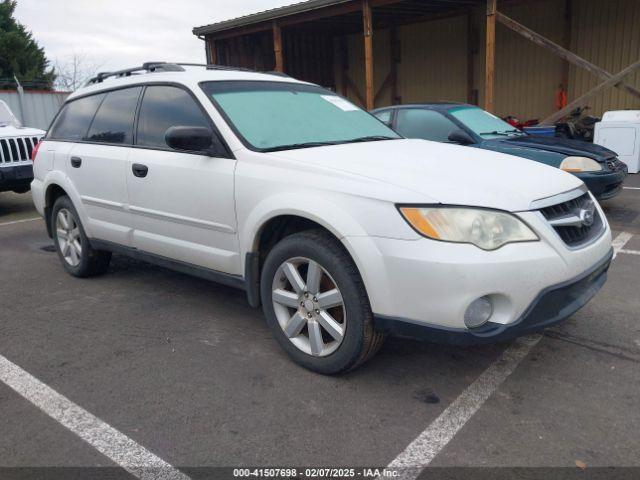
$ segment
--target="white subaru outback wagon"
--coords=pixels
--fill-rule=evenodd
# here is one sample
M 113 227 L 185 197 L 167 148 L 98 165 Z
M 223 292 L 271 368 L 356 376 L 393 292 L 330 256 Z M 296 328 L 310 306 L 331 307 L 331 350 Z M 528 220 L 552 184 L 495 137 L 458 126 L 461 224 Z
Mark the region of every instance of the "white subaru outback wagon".
M 503 340 L 539 329 L 566 318 L 588 302 L 604 283 L 612 255 L 610 230 L 602 210 L 578 178 L 555 168 L 499 153 L 401 137 L 378 120 L 340 96 L 318 86 L 283 76 L 221 68 L 158 63 L 101 76 L 70 96 L 36 151 L 32 195 L 67 273 L 80 277 L 104 273 L 114 251 L 246 290 L 250 305 L 261 306 L 278 343 L 299 365 L 330 375 L 356 367 L 375 353 L 388 333 L 459 344 Z

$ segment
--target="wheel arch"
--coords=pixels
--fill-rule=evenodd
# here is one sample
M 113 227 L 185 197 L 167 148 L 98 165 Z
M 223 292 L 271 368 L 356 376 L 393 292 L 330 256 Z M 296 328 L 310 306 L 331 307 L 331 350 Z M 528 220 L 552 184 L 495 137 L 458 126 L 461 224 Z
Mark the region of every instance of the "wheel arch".
M 44 194 L 43 199 L 44 216 L 48 235 L 52 238 L 51 215 L 51 211 L 56 200 L 60 196 L 64 195 L 68 196 L 76 209 L 84 228 L 87 233 L 88 223 L 84 209 L 82 208 L 80 196 L 76 190 L 66 177 L 59 172 L 50 172 L 43 190 Z
M 307 199 L 306 204 L 315 206 L 308 209 L 295 209 L 284 205 L 295 205 L 287 195 L 280 199 L 282 207 L 277 207 L 262 205 L 260 209 L 255 209 L 245 223 L 244 235 L 241 235 L 241 247 L 244 254 L 244 274 L 248 300 L 251 306 L 256 307 L 260 306 L 260 275 L 263 262 L 271 248 L 279 241 L 289 235 L 306 230 L 317 229 L 325 231 L 339 242 L 352 259 L 362 277 L 362 266 L 347 238 L 348 235 L 366 235 L 365 230 L 358 222 L 335 204 L 319 199 Z M 333 222 L 328 222 L 326 218 L 331 218 Z

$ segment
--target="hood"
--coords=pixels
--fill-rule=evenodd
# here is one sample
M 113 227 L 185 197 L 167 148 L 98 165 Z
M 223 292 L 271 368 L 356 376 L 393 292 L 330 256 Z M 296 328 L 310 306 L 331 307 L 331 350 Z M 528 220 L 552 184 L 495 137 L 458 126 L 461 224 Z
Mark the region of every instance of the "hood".
M 27 127 L 17 127 L 10 125 L 0 126 L 0 138 L 16 137 L 33 136 L 37 136 L 39 137 L 45 135 L 46 132 L 43 130 Z
M 602 146 L 595 144 L 577 140 L 529 135 L 524 136 L 498 139 L 487 140 L 486 144 L 501 144 L 506 147 L 524 147 L 539 151 L 553 152 L 567 156 L 585 156 L 602 163 L 609 159 L 616 157 L 616 153 Z
M 512 211 L 528 210 L 532 201 L 568 191 L 581 186 L 582 182 L 574 176 L 553 167 L 517 157 L 485 150 L 415 139 L 396 140 L 347 144 L 277 152 L 270 154 L 300 163 L 302 168 L 314 167 L 339 171 L 393 185 L 422 195 L 424 203 L 435 203 L 476 206 Z

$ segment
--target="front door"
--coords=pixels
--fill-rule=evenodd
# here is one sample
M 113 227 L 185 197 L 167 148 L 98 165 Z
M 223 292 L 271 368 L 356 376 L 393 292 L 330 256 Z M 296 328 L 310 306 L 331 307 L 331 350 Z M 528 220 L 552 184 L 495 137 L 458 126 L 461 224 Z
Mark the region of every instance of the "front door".
M 130 207 L 134 225 L 133 246 L 142 251 L 190 264 L 228 273 L 240 273 L 234 197 L 234 174 L 236 162 L 221 152 L 219 157 L 180 152 L 170 149 L 165 140 L 165 132 L 172 126 L 195 126 L 211 128 L 211 122 L 201 107 L 188 91 L 176 86 L 153 85 L 146 87 L 140 107 L 136 140 L 137 147 L 131 152 L 126 173 Z

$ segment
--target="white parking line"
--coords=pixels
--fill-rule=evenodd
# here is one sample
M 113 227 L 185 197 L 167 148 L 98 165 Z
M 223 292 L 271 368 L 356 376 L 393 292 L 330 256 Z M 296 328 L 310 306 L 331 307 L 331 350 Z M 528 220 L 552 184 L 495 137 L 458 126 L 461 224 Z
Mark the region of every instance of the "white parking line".
M 15 224 L 29 222 L 42 219 L 42 217 L 33 217 L 35 218 L 31 218 L 13 221 L 6 222 L 0 223 L 0 226 L 3 226 Z
M 623 187 L 623 189 L 634 190 L 640 190 L 640 187 Z
M 0 380 L 10 387 L 31 403 L 75 434 L 137 478 L 145 480 L 159 479 L 166 480 L 186 480 L 190 478 L 125 435 L 107 424 L 43 383 L 0 354 Z
M 620 248 L 619 253 L 625 254 L 640 255 L 640 251 L 634 250 L 625 249 L 621 249 Z
M 616 237 L 612 242 L 612 246 L 614 250 L 613 258 L 616 258 L 617 254 L 621 251 L 626 244 L 634 235 L 624 231 L 619 234 Z
M 416 479 L 421 472 L 448 443 L 493 393 L 515 369 L 542 337 L 539 333 L 531 336 L 519 338 L 510 345 L 495 362 L 490 365 L 476 380 L 463 391 L 461 395 L 442 412 L 412 443 L 389 464 L 387 468 L 398 472 L 398 478 L 405 480 Z
M 395 470 L 398 475 L 395 479 L 414 480 L 419 476 L 423 469 L 427 467 L 440 451 L 449 443 L 500 385 L 504 382 L 542 337 L 539 333 L 528 337 L 519 338 L 507 348 L 497 360 L 493 363 L 470 385 L 402 452 L 388 465 L 386 469 Z M 623 250 L 624 245 L 634 236 L 626 232 L 621 232 L 613 241 L 614 257 L 619 253 L 627 253 L 640 254 L 640 252 L 629 250 Z

